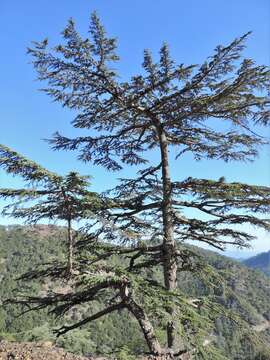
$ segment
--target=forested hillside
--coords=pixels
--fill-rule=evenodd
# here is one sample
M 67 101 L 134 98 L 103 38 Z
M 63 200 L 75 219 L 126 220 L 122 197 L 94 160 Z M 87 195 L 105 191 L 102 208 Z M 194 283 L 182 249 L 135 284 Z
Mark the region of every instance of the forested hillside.
M 250 334 L 240 326 L 240 321 L 238 325 L 221 314 L 215 320 L 215 327 L 209 337 L 205 339 L 205 346 L 206 360 L 208 346 L 221 349 L 224 355 L 223 359 L 241 359 L 245 360 L 264 359 L 270 359 L 267 353 L 269 349 L 270 335 L 269 323 L 270 317 L 270 293 L 269 278 L 258 272 L 249 269 L 239 263 L 210 251 L 192 248 L 209 262 L 226 280 L 216 289 L 193 278 L 191 273 L 183 272 L 179 275 L 179 283 L 184 291 L 192 298 L 199 298 L 204 294 L 212 291 L 216 302 L 236 312 L 242 319 L 248 321 Z M 120 359 L 133 359 L 145 349 L 145 344 L 136 322 L 126 313 L 121 312 L 121 317 L 117 312 L 64 335 L 56 340 L 51 330 L 63 320 L 57 321 L 43 311 L 27 313 L 21 317 L 17 317 L 20 310 L 13 305 L 0 309 L 0 331 L 2 339 L 22 341 L 41 341 L 48 340 L 55 341 L 69 351 L 80 354 L 88 355 L 93 354 L 102 354 L 108 357 L 115 355 Z M 14 279 L 29 269 L 34 269 L 35 264 L 51 261 L 56 257 L 64 257 L 63 242 L 64 234 L 63 229 L 52 226 L 39 226 L 34 228 L 17 226 L 2 227 L 0 229 L 0 295 L 1 301 L 12 296 L 12 292 L 18 283 Z M 62 291 L 67 291 L 69 284 L 38 283 L 34 282 L 25 284 L 21 283 L 20 288 L 32 292 L 40 293 L 60 286 Z M 82 313 L 90 311 L 86 304 L 85 307 L 72 311 L 68 316 L 73 319 L 80 319 Z M 160 328 L 158 335 L 161 340 L 165 335 L 164 329 Z M 93 306 L 100 308 L 97 300 Z M 157 271 L 152 277 L 160 277 Z M 112 260 L 117 262 L 117 257 Z
M 262 253 L 261 253 L 255 256 L 249 258 L 243 261 L 244 264 L 249 267 L 252 268 L 260 270 L 266 274 L 270 276 L 270 251 Z

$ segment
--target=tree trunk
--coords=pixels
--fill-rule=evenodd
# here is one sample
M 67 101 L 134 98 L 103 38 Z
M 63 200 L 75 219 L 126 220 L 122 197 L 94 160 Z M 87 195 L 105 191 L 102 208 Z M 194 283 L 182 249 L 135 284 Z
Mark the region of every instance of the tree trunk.
M 145 312 L 142 307 L 141 307 L 130 297 L 129 297 L 125 299 L 125 303 L 127 308 L 134 316 L 137 320 L 141 328 L 150 351 L 154 356 L 160 356 L 164 353 L 163 352 L 158 340 L 155 335 L 153 327 Z
M 74 248 L 73 240 L 73 236 L 71 224 L 71 219 L 68 219 L 68 230 L 67 228 L 68 236 L 68 258 L 67 271 L 69 275 L 72 273 L 73 269 L 73 246 Z
M 166 135 L 161 125 L 157 127 L 159 139 L 161 156 L 162 170 L 163 196 L 162 212 L 163 220 L 163 233 L 164 269 L 164 282 L 167 290 L 172 291 L 177 288 L 177 274 L 176 251 L 176 244 L 174 238 L 174 229 L 172 215 L 171 192 L 171 181 L 169 169 L 168 148 Z M 170 307 L 168 311 L 171 315 L 171 321 L 167 325 L 167 338 L 168 348 L 175 349 L 176 343 L 176 334 L 177 330 L 175 324 L 174 319 L 176 315 L 174 308 Z

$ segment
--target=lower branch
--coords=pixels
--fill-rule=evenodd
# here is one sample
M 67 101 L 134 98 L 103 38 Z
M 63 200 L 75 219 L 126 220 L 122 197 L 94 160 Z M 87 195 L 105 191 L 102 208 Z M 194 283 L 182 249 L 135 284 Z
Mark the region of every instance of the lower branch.
M 58 337 L 66 333 L 71 330 L 75 329 L 84 325 L 99 318 L 116 310 L 122 309 L 126 306 L 125 305 L 122 301 L 121 303 L 115 304 L 100 311 L 92 315 L 77 323 L 70 326 L 65 326 L 65 325 L 60 328 L 56 330 L 54 330 L 54 333 L 56 333 Z
M 145 312 L 142 307 L 137 304 L 130 296 L 125 302 L 127 308 L 134 316 L 137 320 L 142 330 L 149 349 L 153 355 L 161 355 L 163 352 L 158 340 L 155 335 L 153 327 Z

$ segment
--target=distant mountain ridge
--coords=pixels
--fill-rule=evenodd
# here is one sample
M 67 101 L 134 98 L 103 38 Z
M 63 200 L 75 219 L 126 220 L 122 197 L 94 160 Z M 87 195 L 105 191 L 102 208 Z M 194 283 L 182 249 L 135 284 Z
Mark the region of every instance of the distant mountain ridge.
M 263 272 L 269 276 L 270 276 L 270 249 L 268 252 L 264 252 L 257 255 L 249 258 L 243 261 L 243 263 L 247 266 L 251 268 L 257 269 Z

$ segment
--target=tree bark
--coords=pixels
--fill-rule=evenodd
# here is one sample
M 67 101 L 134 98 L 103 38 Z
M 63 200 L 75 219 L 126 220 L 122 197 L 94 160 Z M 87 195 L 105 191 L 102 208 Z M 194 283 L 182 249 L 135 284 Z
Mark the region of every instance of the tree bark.
M 143 333 L 149 349 L 152 355 L 159 356 L 163 354 L 162 348 L 154 332 L 154 329 L 144 310 L 133 298 L 129 288 L 128 287 L 128 281 L 123 281 L 120 287 L 120 296 L 127 309 L 131 312 L 138 322 L 141 328 Z
M 71 223 L 71 219 L 68 219 L 68 227 L 67 231 L 68 235 L 68 263 L 67 268 L 68 274 L 71 274 L 73 270 L 73 246 L 74 248 L 73 240 L 73 236 Z
M 160 146 L 162 169 L 163 198 L 162 210 L 163 224 L 163 230 L 164 234 L 163 238 L 164 266 L 164 282 L 167 290 L 172 291 L 177 288 L 177 274 L 176 251 L 176 243 L 174 237 L 174 229 L 172 215 L 171 188 L 171 183 L 168 153 L 168 147 L 166 135 L 161 124 L 157 127 Z M 175 349 L 176 345 L 176 328 L 174 319 L 176 315 L 174 308 L 170 307 L 168 311 L 171 315 L 171 321 L 167 325 L 167 344 L 169 349 Z
M 130 296 L 125 302 L 127 308 L 134 316 L 137 320 L 141 328 L 150 351 L 154 356 L 160 356 L 164 353 L 160 345 L 158 340 L 155 335 L 153 327 L 145 312 L 142 307 L 140 307 Z
M 72 212 L 70 204 L 71 203 L 67 194 L 64 188 L 62 188 L 62 193 L 64 200 L 64 208 L 66 211 L 67 217 L 66 215 L 67 227 L 67 232 L 68 250 L 67 269 L 67 276 L 71 275 L 73 271 L 73 254 L 74 242 L 72 228 Z

